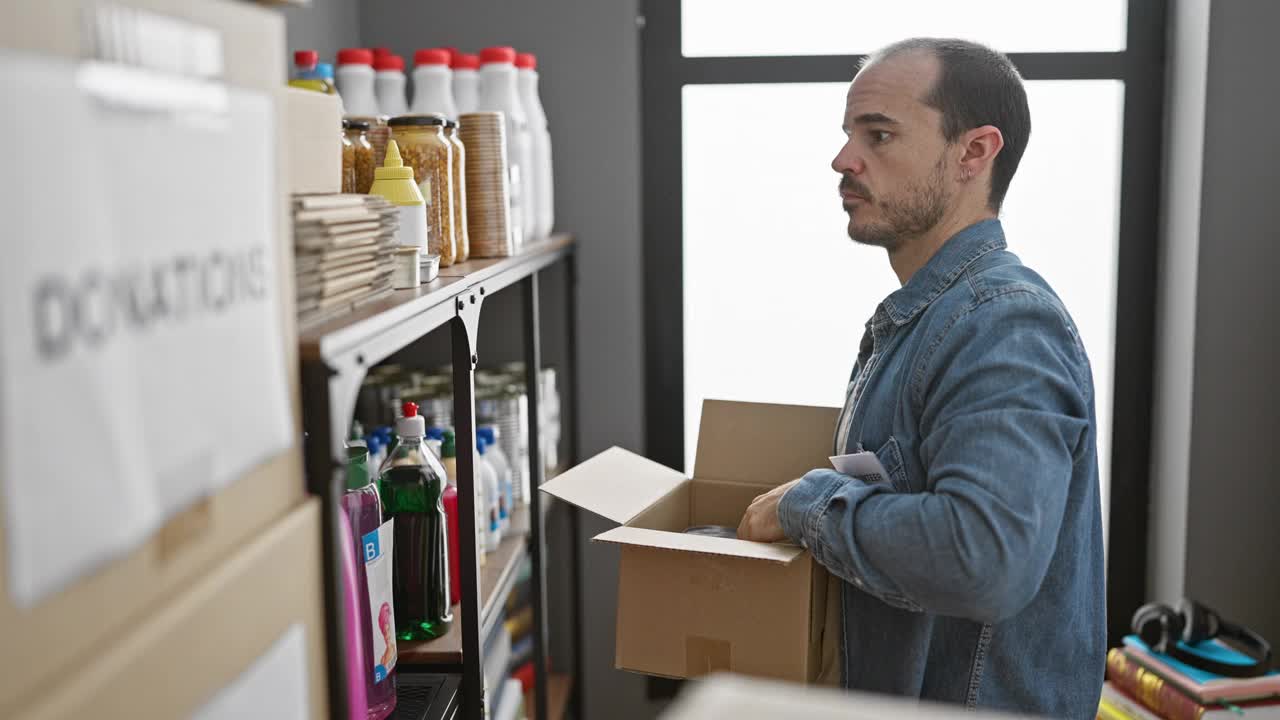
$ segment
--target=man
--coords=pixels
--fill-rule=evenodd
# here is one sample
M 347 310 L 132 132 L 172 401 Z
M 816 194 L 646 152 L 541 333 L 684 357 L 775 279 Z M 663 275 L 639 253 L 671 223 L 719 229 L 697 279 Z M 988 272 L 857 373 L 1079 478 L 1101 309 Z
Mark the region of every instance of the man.
M 885 248 L 902 287 L 883 300 L 867 324 L 835 437 L 836 453 L 874 452 L 888 477 L 851 477 L 821 468 L 755 499 L 741 522 L 740 536 L 770 542 L 789 539 L 808 548 L 829 571 L 843 580 L 844 676 L 846 687 L 982 707 L 1075 718 L 1094 718 L 1103 677 L 1105 656 L 1104 570 L 1092 376 L 1077 330 L 1063 305 L 1044 280 L 1007 251 L 998 213 L 1030 134 L 1029 111 L 1021 78 L 1006 57 L 980 45 L 954 40 L 917 39 L 900 42 L 873 55 L 857 74 L 848 93 L 843 127 L 848 139 L 833 162 L 852 240 Z

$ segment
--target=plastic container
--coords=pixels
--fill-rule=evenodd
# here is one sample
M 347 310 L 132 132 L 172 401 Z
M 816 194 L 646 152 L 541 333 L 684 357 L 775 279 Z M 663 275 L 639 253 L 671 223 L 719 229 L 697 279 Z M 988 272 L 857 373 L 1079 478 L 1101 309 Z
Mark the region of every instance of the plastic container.
M 374 182 L 376 169 L 373 149 L 369 137 L 370 124 L 365 121 L 349 119 L 343 120 L 344 140 L 344 187 L 347 176 L 347 145 L 350 147 L 352 189 L 343 191 L 353 193 L 368 194 Z
M 401 640 L 421 640 L 439 637 L 447 632 L 452 623 L 447 522 L 444 506 L 444 495 L 448 475 L 440 462 L 424 443 L 425 424 L 413 402 L 403 404 L 403 416 L 396 421 L 397 440 L 382 468 L 381 475 L 383 509 L 386 518 L 394 520 L 393 580 L 397 638 Z
M 440 267 L 449 267 L 456 261 L 457 248 L 453 222 L 452 145 L 444 133 L 447 120 L 443 115 L 407 115 L 393 118 L 388 121 L 405 165 L 413 168 L 415 178 L 424 199 L 429 251 L 440 255 Z
M 451 68 L 453 72 L 453 97 L 457 114 L 476 112 L 478 108 L 479 92 L 479 75 L 480 61 L 478 55 L 454 52 L 451 58 Z
M 534 197 L 531 203 L 535 220 L 533 234 L 534 239 L 543 239 L 550 235 L 554 224 L 554 197 L 551 143 L 547 119 L 538 91 L 539 77 L 536 56 L 529 53 L 522 53 L 517 56 L 518 88 L 522 106 L 528 121 L 533 150 Z
M 339 501 L 353 534 L 353 551 L 357 552 L 357 558 L 364 557 L 359 539 L 368 533 L 377 531 L 382 523 L 381 505 L 378 491 L 370 481 L 367 463 L 367 449 L 357 446 L 348 448 L 347 487 Z M 365 671 L 365 692 L 367 699 L 367 720 L 380 720 L 390 714 L 396 705 L 396 685 L 394 668 L 381 682 L 375 681 L 373 650 L 373 629 L 368 584 L 364 562 L 357 560 L 355 570 L 355 578 L 357 593 L 364 638 L 362 646 L 362 665 Z
M 337 57 L 336 80 L 337 90 L 342 99 L 345 114 L 353 116 L 376 116 L 379 111 L 374 89 L 373 53 L 369 49 L 359 48 L 347 48 L 339 51 Z
M 343 513 L 338 515 L 343 537 L 349 539 L 339 551 L 342 565 L 345 643 L 347 653 L 346 676 L 348 708 L 346 717 L 358 719 L 366 716 L 368 709 L 368 700 L 365 676 L 368 672 L 364 660 L 368 654 L 364 629 L 369 626 L 367 618 L 361 615 L 360 597 L 364 597 L 367 606 L 367 588 L 357 584 L 355 547 L 359 544 L 353 533 L 347 515 Z
M 485 517 L 485 551 L 491 553 L 497 550 L 503 535 L 500 513 L 500 487 L 496 470 L 486 457 L 488 444 L 482 436 L 477 436 L 477 479 L 483 490 Z
M 487 445 L 486 458 L 497 474 L 499 490 L 499 521 L 504 534 L 510 529 L 511 513 L 514 503 L 514 486 L 510 464 L 498 440 L 500 432 L 496 425 L 482 425 L 478 430 L 478 437 L 483 438 Z
M 502 112 L 505 120 L 508 164 L 510 217 L 513 225 L 513 236 L 518 227 L 520 236 L 512 240 L 517 251 L 534 231 L 534 220 L 532 198 L 536 197 L 536 179 L 531 171 L 533 164 L 533 149 L 527 121 L 518 93 L 515 49 L 508 47 L 491 47 L 481 51 L 480 90 L 477 110 Z
M 453 147 L 453 154 L 451 163 L 454 201 L 453 211 L 456 248 L 455 262 L 466 262 L 470 256 L 470 246 L 467 223 L 465 148 L 459 136 L 459 122 L 450 119 L 446 125 L 445 134 Z
M 389 116 L 403 115 L 408 112 L 408 107 L 406 90 L 407 84 L 404 59 L 397 55 L 386 53 L 375 57 L 373 63 L 374 75 L 374 91 L 380 113 Z
M 294 52 L 294 78 L 289 81 L 289 86 L 330 94 L 334 92 L 332 84 L 317 73 L 318 53 L 314 50 L 300 50 Z
M 397 142 L 393 140 L 389 143 L 384 164 L 375 171 L 375 178 L 368 193 L 383 197 L 397 207 L 399 215 L 399 226 L 396 232 L 396 245 L 403 247 L 416 247 L 421 255 L 426 254 L 429 249 L 425 202 L 419 187 L 414 181 L 414 169 L 403 164 Z M 416 271 L 421 260 L 415 256 L 412 260 Z
M 453 93 L 453 72 L 450 67 L 450 53 L 447 49 L 420 49 L 414 54 L 413 85 L 413 99 L 409 111 L 415 114 L 440 114 L 451 120 L 457 120 L 458 112 Z

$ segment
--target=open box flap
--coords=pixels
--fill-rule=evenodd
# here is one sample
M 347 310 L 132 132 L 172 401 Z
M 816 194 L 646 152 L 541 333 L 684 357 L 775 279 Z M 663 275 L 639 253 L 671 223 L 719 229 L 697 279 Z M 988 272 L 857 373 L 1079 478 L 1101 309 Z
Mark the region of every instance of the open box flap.
M 788 544 L 775 544 L 647 529 L 628 526 L 622 526 L 597 535 L 595 541 L 683 551 L 762 560 L 784 564 L 789 564 L 805 552 L 804 548 Z
M 567 502 L 619 523 L 626 523 L 686 480 L 682 473 L 618 447 L 613 447 L 563 473 L 540 487 L 542 491 Z
M 732 481 L 774 487 L 801 477 L 813 468 L 828 468 L 839 411 L 838 408 L 706 400 L 703 405 L 694 474 L 698 478 Z

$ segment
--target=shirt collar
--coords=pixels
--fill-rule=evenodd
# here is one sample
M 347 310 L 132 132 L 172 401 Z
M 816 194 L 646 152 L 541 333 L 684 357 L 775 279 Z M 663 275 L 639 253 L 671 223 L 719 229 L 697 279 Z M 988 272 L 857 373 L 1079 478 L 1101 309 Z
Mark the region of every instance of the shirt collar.
M 971 225 L 952 236 L 905 285 L 888 296 L 882 304 L 890 319 L 898 326 L 908 323 L 944 291 L 975 261 L 991 251 L 1004 249 L 1006 244 L 1001 223 L 998 219 L 987 219 Z

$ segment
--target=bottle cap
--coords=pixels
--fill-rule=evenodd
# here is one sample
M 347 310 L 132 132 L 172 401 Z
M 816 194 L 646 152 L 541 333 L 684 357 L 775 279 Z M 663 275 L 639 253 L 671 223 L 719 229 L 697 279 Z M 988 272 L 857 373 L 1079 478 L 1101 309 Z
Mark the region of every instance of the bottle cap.
M 414 57 L 414 66 L 433 65 L 442 65 L 446 66 L 450 65 L 451 58 L 451 54 L 449 50 L 440 48 L 434 48 L 430 49 L 420 49 L 415 52 Z
M 478 439 L 483 439 L 487 444 L 491 445 L 496 443 L 496 436 L 494 431 L 495 429 L 491 426 L 481 426 L 477 432 Z
M 374 59 L 373 52 L 365 48 L 344 48 L 339 51 L 337 55 L 337 64 L 342 65 L 350 64 L 357 65 L 372 65 Z
M 396 433 L 403 438 L 422 438 L 425 433 L 425 420 L 417 414 L 418 406 L 411 402 L 407 402 L 402 405 L 403 417 L 396 420 Z
M 442 458 L 456 457 L 456 438 L 453 430 L 449 429 L 444 429 L 443 434 L 441 453 Z
M 317 50 L 299 50 L 294 52 L 294 63 L 296 67 L 307 69 L 311 69 L 315 68 L 319 58 Z
M 385 46 L 379 46 L 372 49 L 373 55 L 376 60 L 379 57 L 392 54 L 390 49 Z
M 515 64 L 517 68 L 534 70 L 537 66 L 537 60 L 535 55 L 530 53 L 520 53 L 516 56 Z
M 476 441 L 478 454 L 484 455 L 489 444 L 484 438 L 478 435 Z
M 426 432 L 426 438 L 443 442 L 444 434 L 443 429 L 438 427 L 429 427 Z
M 407 180 L 412 181 L 414 177 L 414 169 L 404 165 L 396 140 L 392 139 L 387 142 L 383 167 L 375 168 L 375 180 Z
M 480 60 L 478 56 L 474 54 L 462 53 L 455 52 L 452 56 L 451 67 L 455 70 L 477 70 L 480 65 Z
M 319 77 L 332 80 L 334 76 L 333 64 L 325 62 L 320 62 L 316 64 L 314 73 Z
M 481 65 L 492 64 L 515 64 L 517 54 L 514 48 L 507 46 L 499 46 L 486 48 L 481 51 L 479 58 Z
M 392 54 L 377 55 L 373 61 L 373 66 L 375 70 L 382 71 L 399 71 L 403 72 L 405 65 L 404 60 L 401 56 Z

